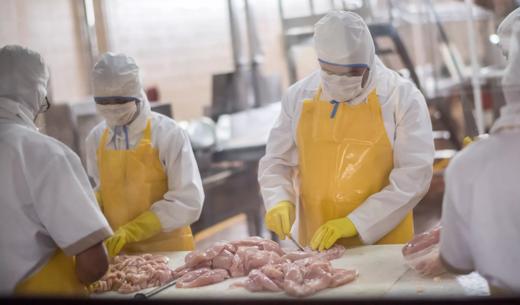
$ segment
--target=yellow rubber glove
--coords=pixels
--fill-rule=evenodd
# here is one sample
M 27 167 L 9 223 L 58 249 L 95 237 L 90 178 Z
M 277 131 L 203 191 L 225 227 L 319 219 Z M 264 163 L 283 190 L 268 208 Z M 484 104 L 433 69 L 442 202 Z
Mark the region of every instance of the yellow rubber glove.
M 151 211 L 146 211 L 133 220 L 117 229 L 115 233 L 109 238 L 105 242 L 106 247 L 109 255 L 111 257 L 118 255 L 123 248 L 128 243 L 141 241 L 147 239 L 161 232 L 161 226 L 159 218 Z
M 466 136 L 463 140 L 463 148 L 464 148 L 473 143 L 474 141 L 474 139 L 470 138 L 472 137 Z
M 265 219 L 265 224 L 268 229 L 274 232 L 278 235 L 279 239 L 284 240 L 289 233 L 290 235 L 290 231 L 295 219 L 295 205 L 288 201 L 281 201 L 273 207 L 266 212 Z
M 351 220 L 346 217 L 337 219 L 331 220 L 322 225 L 316 232 L 313 236 L 311 242 L 311 248 L 314 250 L 318 249 L 320 252 L 333 246 L 337 240 L 341 238 L 345 238 L 352 237 L 357 235 L 357 231 L 354 225 Z

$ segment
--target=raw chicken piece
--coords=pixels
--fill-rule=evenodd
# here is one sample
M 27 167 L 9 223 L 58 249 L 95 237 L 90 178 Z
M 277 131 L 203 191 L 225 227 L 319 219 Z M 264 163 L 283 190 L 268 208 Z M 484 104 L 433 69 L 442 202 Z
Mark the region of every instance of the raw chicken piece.
M 281 256 L 285 254 L 285 253 L 281 248 L 279 244 L 271 240 L 262 239 L 262 238 L 255 236 L 256 237 L 251 237 L 243 240 L 235 241 L 231 242 L 231 244 L 237 247 L 256 247 L 261 250 L 271 251 L 276 253 Z
M 284 280 L 284 288 L 288 295 L 299 297 L 303 297 L 311 295 L 317 292 L 330 287 L 333 281 L 330 264 L 327 262 L 315 262 L 306 267 L 303 268 L 303 277 L 299 276 L 293 280 L 291 278 Z
M 219 269 L 224 269 L 229 270 L 231 267 L 233 263 L 234 254 L 225 248 L 221 253 L 214 258 L 213 257 L 212 264 L 213 268 Z
M 306 251 L 296 251 L 290 252 L 284 255 L 282 258 L 288 260 L 292 262 L 316 255 L 317 253 L 316 251 L 312 251 L 307 249 L 304 250 Z
M 259 291 L 270 291 L 275 292 L 282 291 L 282 288 L 275 283 L 271 278 L 265 275 L 261 270 L 255 269 L 250 272 L 246 281 L 235 285 L 232 287 L 243 287 L 250 291 L 254 292 Z
M 335 245 L 329 249 L 325 251 L 320 253 L 319 256 L 329 261 L 334 260 L 340 258 L 344 255 L 345 251 L 345 249 L 343 246 L 339 245 Z
M 413 269 L 424 276 L 435 276 L 447 272 L 440 260 L 439 251 L 439 244 L 440 240 L 441 226 L 437 226 L 427 232 L 425 232 L 416 236 L 406 245 L 402 248 L 402 253 L 406 263 Z
M 176 284 L 176 288 L 191 288 L 209 285 L 212 284 L 224 281 L 225 279 L 229 278 L 229 274 L 227 270 L 223 269 L 213 269 L 203 268 L 189 272 L 179 279 Z
M 168 258 L 163 256 L 148 254 L 136 256 L 121 255 L 114 257 L 106 274 L 98 281 L 91 286 L 92 292 L 99 293 L 109 291 L 116 291 L 122 293 L 131 293 L 143 289 L 157 286 L 161 286 L 169 282 L 173 279 L 173 273 L 168 266 Z
M 351 282 L 355 280 L 358 276 L 358 271 L 356 270 L 351 270 L 341 269 L 337 268 L 332 270 L 332 278 L 333 280 L 330 287 L 337 287 L 342 286 Z
M 437 226 L 431 230 L 417 235 L 407 244 L 403 247 L 402 251 L 403 257 L 423 250 L 434 245 L 439 243 L 440 239 L 441 226 Z
M 244 251 L 244 255 L 242 256 L 244 265 L 244 269 L 246 273 L 254 269 L 257 269 L 268 264 L 275 264 L 281 262 L 281 258 L 277 253 L 270 251 L 260 250 L 256 250 L 248 248 Z M 243 249 L 238 249 L 237 254 L 242 250 Z
M 260 270 L 268 277 L 279 287 L 283 287 L 283 283 L 285 275 L 283 271 L 283 264 L 272 265 L 270 264 L 262 267 Z

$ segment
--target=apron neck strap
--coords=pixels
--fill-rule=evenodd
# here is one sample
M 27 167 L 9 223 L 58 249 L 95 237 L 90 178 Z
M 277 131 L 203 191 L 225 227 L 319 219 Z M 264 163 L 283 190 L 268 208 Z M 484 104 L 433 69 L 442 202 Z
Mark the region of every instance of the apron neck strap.
M 313 99 L 315 102 L 320 101 L 322 93 L 322 88 L 321 83 L 320 85 L 316 91 L 315 95 L 314 95 Z
M 109 128 L 105 128 L 101 137 L 99 147 L 100 151 L 104 151 L 107 144 L 109 131 Z
M 143 136 L 140 142 L 146 144 L 151 143 L 151 121 L 152 120 L 148 119 L 146 125 L 143 135 Z M 108 139 L 109 132 L 109 128 L 105 128 L 100 140 L 99 149 L 102 151 L 104 151 L 106 147 Z
M 151 120 L 149 119 L 147 119 L 146 127 L 145 128 L 142 139 L 141 138 L 141 143 L 147 144 L 151 143 Z

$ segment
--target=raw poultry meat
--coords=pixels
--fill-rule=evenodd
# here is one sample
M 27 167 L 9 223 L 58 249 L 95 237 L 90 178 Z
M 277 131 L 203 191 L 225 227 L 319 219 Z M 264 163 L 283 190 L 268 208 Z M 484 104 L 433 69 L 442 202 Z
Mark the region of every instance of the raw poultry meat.
M 217 269 L 201 268 L 186 274 L 177 281 L 176 286 L 178 288 L 188 288 L 199 287 L 209 285 L 215 283 L 221 282 L 229 277 L 228 271 L 224 269 Z
M 402 248 L 402 253 L 406 263 L 413 269 L 424 276 L 435 276 L 440 274 L 446 272 L 440 260 L 439 253 L 439 244 L 440 240 L 441 226 L 437 226 L 432 229 L 416 236 L 407 244 Z
M 296 251 L 287 253 L 283 251 L 278 243 L 257 237 L 253 237 L 243 240 L 228 242 L 219 242 L 204 251 L 196 250 L 185 256 L 185 264 L 174 271 L 174 278 L 178 279 L 177 288 L 197 287 L 216 283 L 231 277 L 241 277 L 247 275 L 247 279 L 240 283 L 236 283 L 231 287 L 242 287 L 252 292 L 261 291 L 279 292 L 284 291 L 291 296 L 305 297 L 327 288 L 337 287 L 353 281 L 357 276 L 357 271 L 333 268 L 329 261 L 342 257 L 346 250 L 341 246 L 336 246 L 324 252 L 307 251 Z
M 344 285 L 356 279 L 358 274 L 356 270 L 350 270 L 333 268 L 328 259 L 329 257 L 334 259 L 340 257 L 344 252 L 344 247 L 337 246 L 328 251 L 319 253 L 308 251 L 303 252 L 311 255 L 296 255 L 296 253 L 292 253 L 293 261 L 286 261 L 277 265 L 267 265 L 263 267 L 255 273 L 251 272 L 243 283 L 238 283 L 233 286 L 243 287 L 250 291 L 279 291 L 284 290 L 288 295 L 299 297 L 305 297 L 316 293 L 324 289 L 336 287 Z
M 408 243 L 403 247 L 402 252 L 403 256 L 407 256 L 419 252 L 439 243 L 440 239 L 441 226 L 436 226 L 432 230 L 417 235 Z
M 110 291 L 116 291 L 122 293 L 131 293 L 139 290 L 163 285 L 169 282 L 173 279 L 173 272 L 168 266 L 168 258 L 160 255 L 145 254 L 135 256 L 125 255 L 115 256 L 107 272 L 100 280 L 91 285 L 91 291 L 95 293 L 100 293 Z

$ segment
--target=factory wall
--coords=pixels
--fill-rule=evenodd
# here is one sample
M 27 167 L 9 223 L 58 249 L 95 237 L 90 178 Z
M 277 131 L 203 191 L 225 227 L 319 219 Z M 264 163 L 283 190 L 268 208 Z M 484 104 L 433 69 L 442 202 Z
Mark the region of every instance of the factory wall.
M 106 39 L 106 43 L 100 43 L 100 51 L 124 52 L 134 57 L 142 69 L 143 82 L 146 87 L 158 86 L 161 101 L 172 103 L 176 119 L 194 118 L 203 115 L 203 108 L 211 103 L 211 75 L 234 71 L 229 30 L 227 0 L 177 0 L 173 1 L 155 0 L 113 0 L 101 2 L 105 7 L 106 32 L 101 38 Z M 91 64 L 87 51 L 80 38 L 80 23 L 78 16 L 80 1 L 70 0 L 1 0 L 0 5 L 0 45 L 16 43 L 27 46 L 41 53 L 51 68 L 53 100 L 58 103 L 86 101 L 91 92 L 89 74 Z M 279 73 L 285 80 L 286 68 L 282 53 L 281 32 L 277 0 L 255 1 L 257 21 L 265 57 L 264 71 L 268 74 Z
M 50 67 L 51 73 L 51 96 L 54 101 L 70 101 L 79 99 L 88 95 L 90 90 L 88 75 L 89 68 L 87 64 L 87 49 L 82 46 L 79 33 L 77 10 L 73 0 L 1 0 L 0 5 L 0 45 L 13 44 L 20 44 L 35 50 L 43 56 Z

